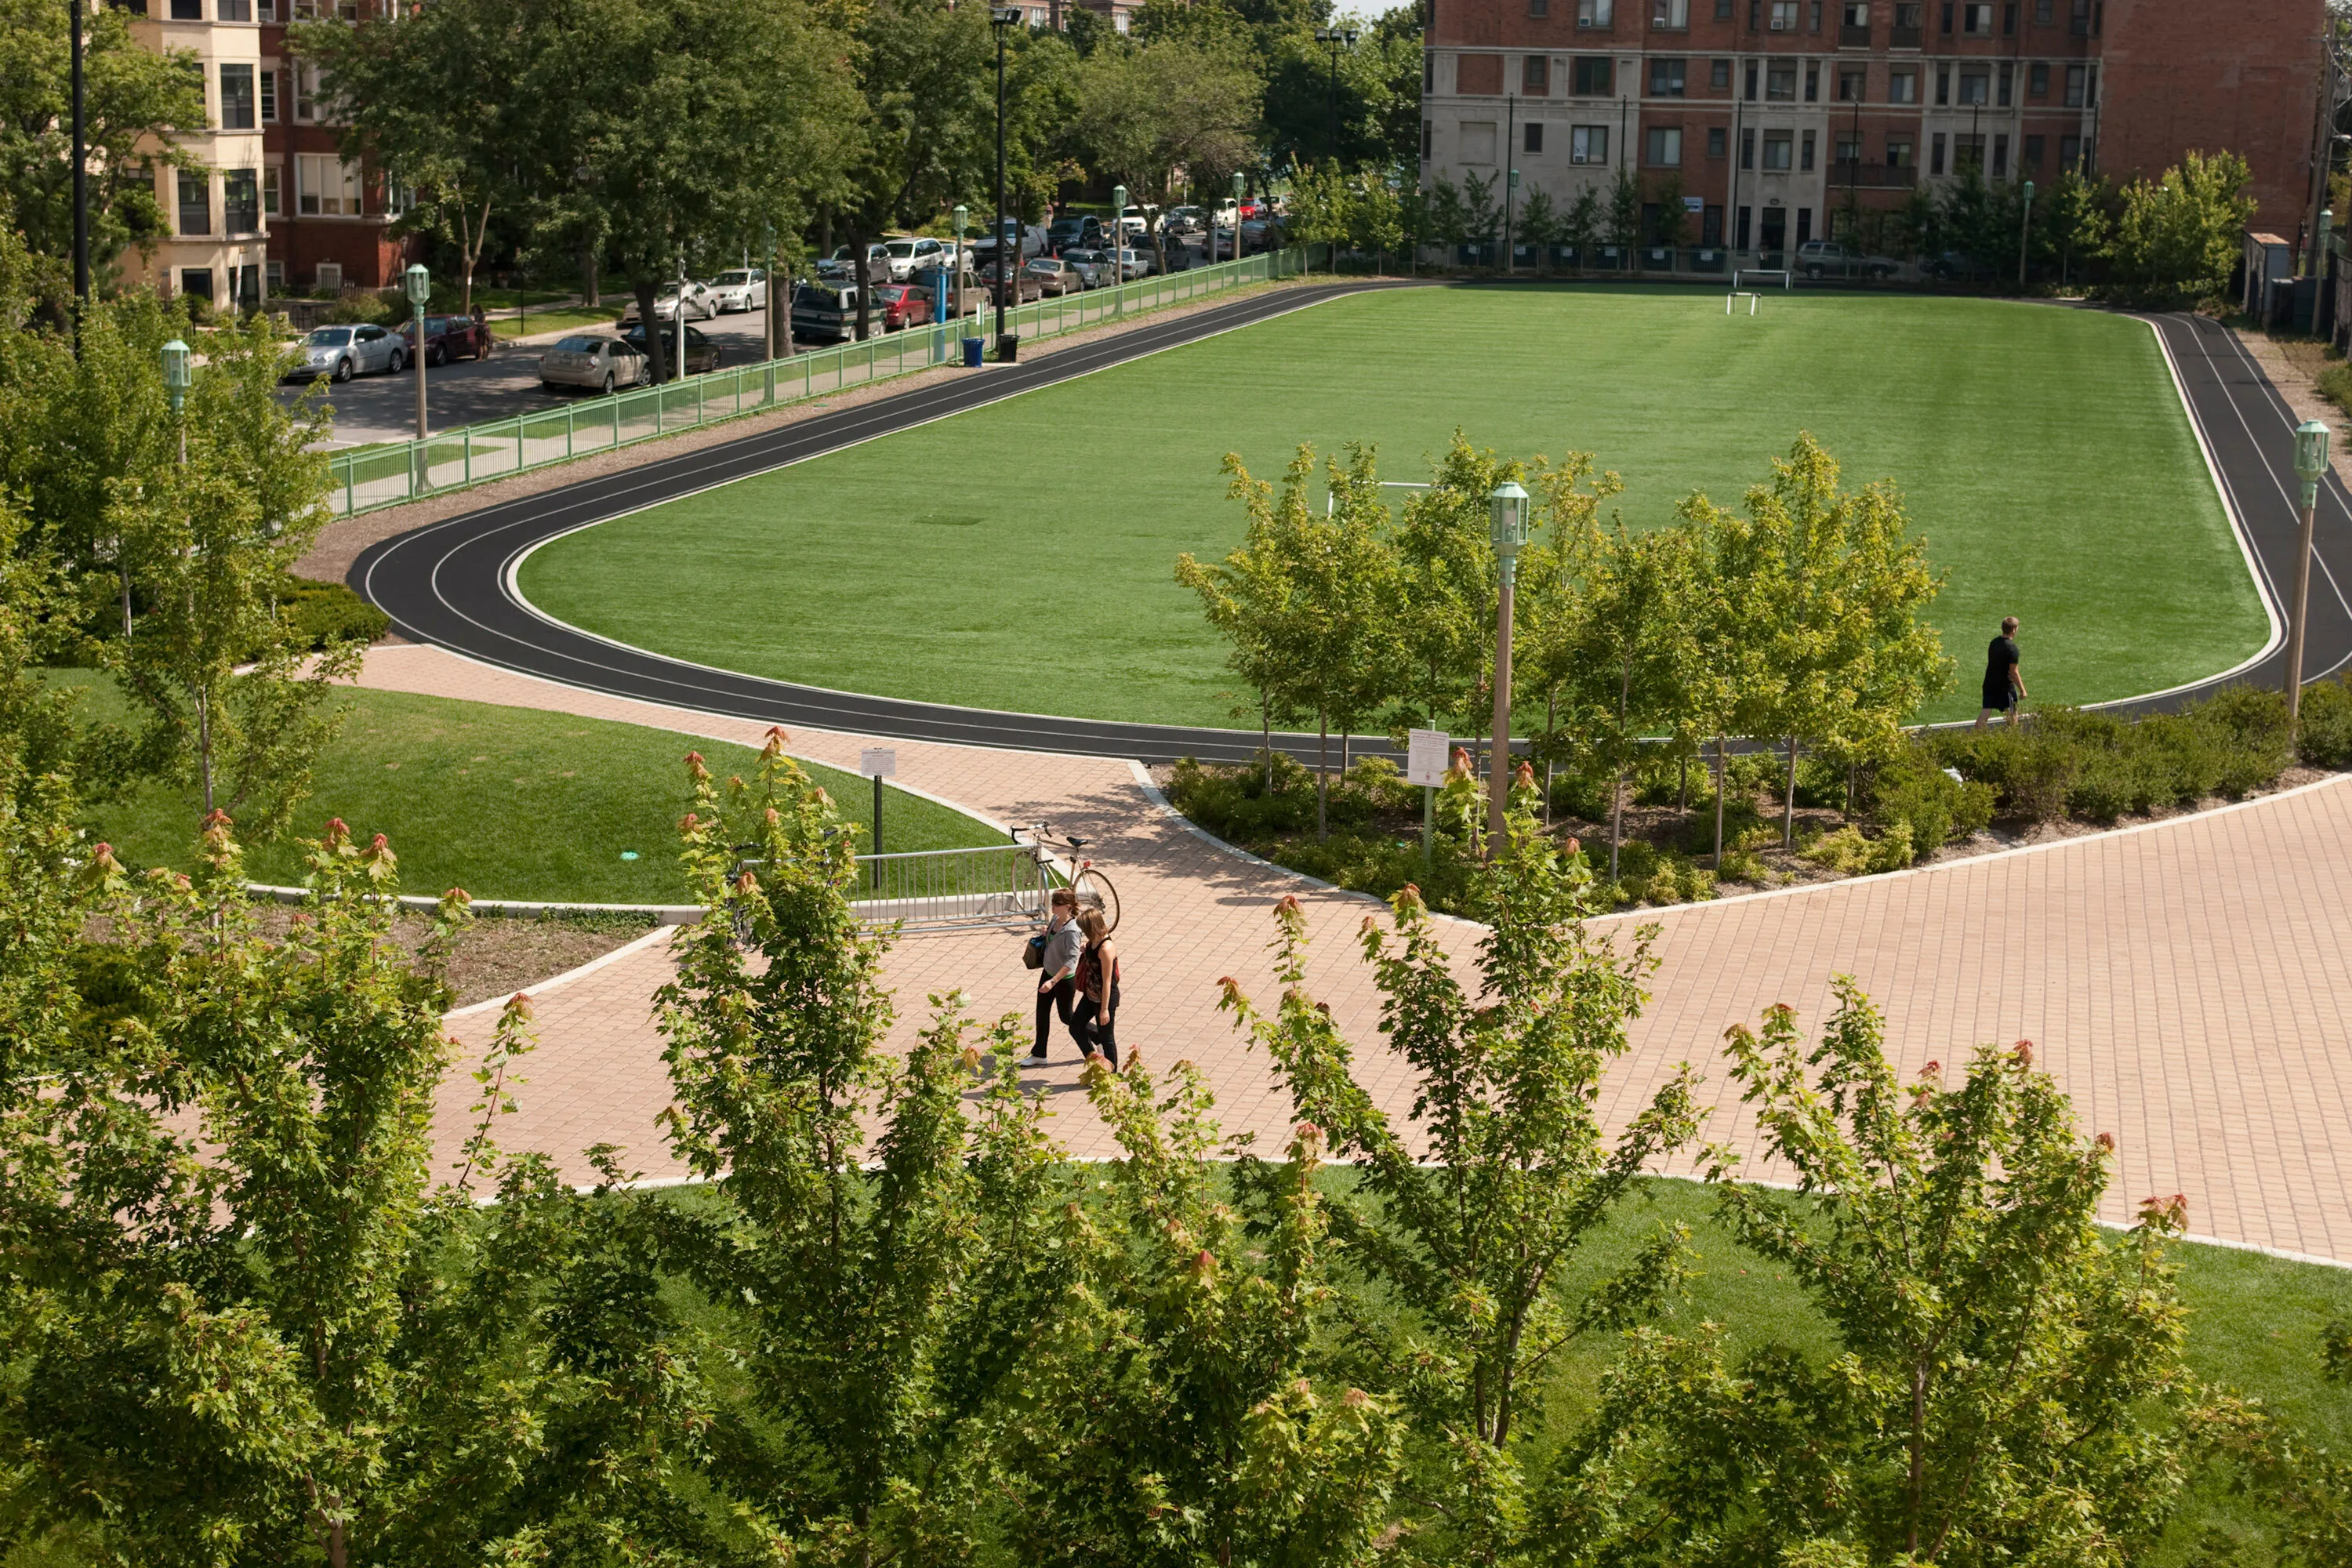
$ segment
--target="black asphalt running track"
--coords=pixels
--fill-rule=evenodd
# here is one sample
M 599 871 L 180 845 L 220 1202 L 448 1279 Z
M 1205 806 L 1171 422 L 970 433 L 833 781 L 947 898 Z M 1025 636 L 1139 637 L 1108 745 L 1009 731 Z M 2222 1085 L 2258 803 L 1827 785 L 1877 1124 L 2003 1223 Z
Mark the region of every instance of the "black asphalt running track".
M 1188 755 L 1208 762 L 1244 762 L 1261 744 L 1256 731 L 1118 722 L 947 706 L 771 680 L 676 660 L 600 638 L 539 614 L 518 596 L 512 569 L 532 547 L 564 532 L 1357 291 L 1415 284 L 1365 280 L 1297 288 L 1254 297 L 1067 349 L 1039 360 L 966 374 L 700 450 L 652 458 L 639 467 L 484 508 L 397 536 L 366 550 L 351 569 L 350 584 L 386 613 L 400 634 L 499 667 L 604 693 L 742 719 L 883 737 L 1163 762 Z M 2300 486 L 2292 467 L 2293 414 L 2233 332 L 2203 318 L 2171 314 L 2153 319 L 2187 392 L 2190 409 L 2281 626 L 2293 587 Z M 2320 495 L 2305 679 L 2352 663 L 2352 498 L 2330 474 Z M 2200 683 L 2112 705 L 2124 710 L 2169 708 L 2231 682 L 2280 685 L 2286 658 L 2282 637 L 2257 661 Z M 1305 760 L 1316 755 L 1317 735 L 1276 734 L 1277 746 Z

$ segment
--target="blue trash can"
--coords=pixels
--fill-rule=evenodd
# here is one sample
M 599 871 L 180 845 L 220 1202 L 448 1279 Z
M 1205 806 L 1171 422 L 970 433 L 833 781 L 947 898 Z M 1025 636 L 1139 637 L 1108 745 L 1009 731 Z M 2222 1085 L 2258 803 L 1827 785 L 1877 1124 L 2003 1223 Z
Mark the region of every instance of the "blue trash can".
M 964 365 L 968 368 L 981 368 L 983 363 L 984 339 L 978 337 L 966 337 L 961 340 Z

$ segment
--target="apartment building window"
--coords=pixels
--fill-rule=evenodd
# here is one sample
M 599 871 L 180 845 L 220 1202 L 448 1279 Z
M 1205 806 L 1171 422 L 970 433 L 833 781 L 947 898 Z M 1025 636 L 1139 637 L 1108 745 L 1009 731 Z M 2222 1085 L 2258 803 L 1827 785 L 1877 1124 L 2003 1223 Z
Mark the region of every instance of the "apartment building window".
M 1611 96 L 1613 92 L 1613 59 L 1608 57 L 1593 56 L 1578 56 L 1572 60 L 1572 91 L 1579 96 Z
M 268 260 L 265 267 L 266 290 L 271 294 L 281 294 L 285 291 L 284 274 L 284 263 L 280 260 Z
M 1919 47 L 1923 42 L 1924 26 L 1924 0 L 1898 0 L 1894 7 L 1891 43 L 1895 47 Z
M 2066 108 L 2081 108 L 2085 106 L 2086 99 L 2087 68 L 2078 64 L 2067 66 L 2063 102 Z
M 297 209 L 304 216 L 361 216 L 362 210 L 358 169 L 331 155 L 297 154 Z
M 207 268 L 187 268 L 180 269 L 182 294 L 209 300 L 214 299 L 213 269 Z
M 1940 176 L 1945 171 L 1946 143 L 1946 134 L 1938 132 L 1931 136 L 1930 174 Z
M 2050 26 L 2053 20 L 2053 0 L 2035 0 L 2034 23 L 2039 26 Z
M 1654 28 L 1686 30 L 1688 26 L 1689 0 L 1652 0 L 1651 26 Z
M 183 236 L 205 236 L 211 233 L 208 174 L 197 171 L 181 170 L 177 172 L 177 232 Z
M 1846 27 L 1866 29 L 1870 23 L 1870 9 L 1868 0 L 1846 0 L 1843 8 L 1843 25 Z
M 173 21 L 202 21 L 204 17 L 202 0 L 170 0 L 169 16 Z
M 1850 135 L 1841 135 L 1835 144 L 1835 162 L 1843 164 L 1859 164 L 1863 155 L 1863 142 L 1859 136 Z
M 2007 176 L 2010 139 L 2006 133 L 1997 133 L 1993 138 L 1991 173 L 1994 178 L 2003 178 Z
M 1578 0 L 1577 14 L 1577 25 L 1580 27 L 1607 27 L 1613 24 L 1613 0 Z
M 1808 0 L 1809 7 L 1808 32 L 1817 35 L 1822 31 L 1822 21 L 1823 5 L 1822 0 Z
M 1723 240 L 1724 209 L 1720 205 L 1709 204 L 1703 207 L 1700 243 L 1702 247 L 1710 249 L 1720 247 Z
M 1801 133 L 1799 169 L 1805 172 L 1812 171 L 1816 165 L 1816 132 L 1808 129 Z
M 1952 172 L 1957 175 L 1973 172 L 1981 174 L 1984 168 L 1984 138 L 1979 135 L 1956 134 L 1953 139 Z
M 1549 89 L 1548 56 L 1531 55 L 1523 58 L 1522 91 L 1531 95 L 1546 95 Z
M 1794 101 L 1796 95 L 1796 67 L 1793 61 L 1773 61 L 1768 67 L 1766 81 L 1766 99 L 1772 101 Z
M 264 125 L 278 123 L 278 72 L 266 70 L 258 74 L 258 105 L 260 121 Z
M 1960 5 L 1961 32 L 1966 35 L 1979 37 L 1990 37 L 1993 31 L 1994 6 L 1990 3 L 1970 3 Z
M 310 122 L 317 118 L 318 73 L 315 67 L 299 63 L 289 73 L 293 88 L 293 118 L 298 122 Z
M 1523 151 L 1528 153 L 1540 154 L 1543 150 L 1543 123 L 1539 121 L 1529 121 L 1524 126 Z
M 1910 139 L 1890 137 L 1885 143 L 1885 166 L 1891 169 L 1909 169 L 1916 166 L 1916 145 Z
M 261 174 L 261 200 L 263 212 L 269 216 L 274 217 L 283 216 L 281 168 L 276 165 L 265 167 Z
M 1839 72 L 1838 88 L 1838 100 L 1843 102 L 1862 102 L 1866 100 L 1867 73 L 1866 67 L 1842 67 Z
M 1731 87 L 1732 61 L 1719 58 L 1712 62 L 1710 75 L 1710 88 L 1716 90 L 1727 92 Z
M 1540 19 L 1549 17 L 1548 0 L 1528 0 L 1528 16 L 1532 18 Z
M 2047 63 L 2036 62 L 2028 67 L 2028 97 L 2039 100 L 2048 98 L 2050 83 L 2050 68 Z
M 224 63 L 219 68 L 220 91 L 219 127 L 224 130 L 252 130 L 256 125 L 255 67 L 247 63 Z
M 1984 106 L 1990 102 L 1990 73 L 1983 69 L 1962 70 L 1959 79 L 1959 103 L 1963 106 Z
M 1997 96 L 1997 104 L 2001 107 L 2011 107 L 2013 101 L 2014 68 L 2011 64 L 2004 63 L 1999 68 Z
M 1733 0 L 1715 0 L 1714 18 L 1719 21 L 1731 21 L 1734 16 Z
M 1753 128 L 1744 128 L 1742 132 L 1739 166 L 1743 169 L 1753 169 L 1755 165 L 1756 132 Z
M 1421 156 L 1425 162 L 1433 155 L 1433 121 L 1424 121 L 1422 128 L 1421 149 Z
M 1645 163 L 1655 167 L 1678 167 L 1682 161 L 1683 131 L 1677 127 L 1654 127 L 1647 130 L 1645 135 Z
M 1773 0 L 1770 8 L 1769 30 L 1777 32 L 1793 32 L 1798 28 L 1799 0 Z
M 1766 132 L 1763 138 L 1763 161 L 1762 167 L 1765 172 L 1790 172 L 1792 163 L 1793 137 L 1790 132 Z
M 1577 125 L 1570 128 L 1570 160 L 1572 164 L 1604 164 L 1608 162 L 1610 129 L 1603 125 Z
M 266 24 L 274 24 L 281 20 L 278 0 L 258 0 L 258 16 L 260 21 Z
M 1759 68 L 1758 63 L 1752 60 L 1746 64 L 1744 74 L 1744 96 L 1747 100 L 1755 101 L 1759 96 Z
M 1954 0 L 1944 0 L 1941 8 L 1941 32 L 1948 37 L 1954 32 L 1955 6 Z
M 2014 36 L 2017 30 L 2018 16 L 2018 5 L 2015 0 L 2006 0 L 2003 8 L 2003 23 L 2002 31 L 2004 36 Z
M 1937 67 L 1935 75 L 1935 102 L 1939 106 L 1948 106 L 1950 100 L 1951 69 L 1948 67 Z
M 2041 135 L 2028 135 L 2022 139 L 2020 163 L 2022 169 L 2039 173 L 2042 166 L 2045 150 L 2045 138 Z
M 2082 163 L 2082 138 L 2069 135 L 2060 138 L 2059 163 L 2062 171 L 2079 169 Z
M 249 23 L 252 19 L 250 0 L 215 0 L 215 21 L 226 23 Z
M 2090 30 L 2090 19 L 2092 0 L 2073 0 L 2070 30 L 2074 36 L 2087 36 Z
M 1721 127 L 1714 127 L 1707 130 L 1706 156 L 1711 159 L 1722 159 L 1727 155 L 1727 131 Z
M 231 235 L 245 235 L 259 232 L 261 228 L 261 207 L 257 170 L 248 168 L 225 171 L 223 180 L 225 233 Z
M 1916 70 L 1896 69 L 1890 73 L 1888 102 L 1899 105 L 1916 104 L 1918 100 Z
M 1685 97 L 1685 61 L 1679 58 L 1654 58 L 1650 63 L 1649 93 L 1654 97 Z
M 1424 53 L 1423 90 L 1427 92 L 1434 91 L 1434 54 Z
M 1805 68 L 1805 88 L 1804 98 L 1807 102 L 1818 102 L 1820 94 L 1820 68 L 1818 62 L 1808 62 Z

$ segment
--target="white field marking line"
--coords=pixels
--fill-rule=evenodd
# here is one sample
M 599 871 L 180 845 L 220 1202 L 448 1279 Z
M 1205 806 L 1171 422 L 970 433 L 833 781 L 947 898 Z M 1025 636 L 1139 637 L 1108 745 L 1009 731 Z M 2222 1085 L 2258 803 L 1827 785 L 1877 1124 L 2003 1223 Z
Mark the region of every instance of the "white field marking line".
M 2245 346 L 2243 340 L 2232 330 L 2223 329 L 2237 355 L 2255 375 L 2267 399 L 2284 422 L 2291 426 L 2300 423 L 2283 395 Z M 2347 616 L 2352 616 L 2352 605 L 2315 538 L 2313 560 Z M 2352 504 L 2336 492 L 2343 489 L 2343 481 L 2331 471 L 2329 477 L 2334 482 L 2333 489 L 2324 480 L 2321 487 L 2351 516 Z M 2352 650 L 2345 658 L 2307 679 L 2322 679 L 2352 661 Z M 2269 467 L 2268 448 L 2264 448 L 2265 467 Z
M 666 942 L 676 927 L 662 925 L 626 943 L 581 965 L 531 985 L 518 988 L 518 993 L 536 998 L 619 962 L 656 942 Z M 505 1007 L 509 997 L 486 1000 L 446 1012 L 443 1016 L 445 1022 Z
M 536 606 L 520 588 L 519 574 L 521 566 L 541 548 L 593 528 L 754 478 L 758 478 L 894 435 L 910 431 L 992 405 L 1051 385 L 1060 385 L 1107 370 L 1139 362 L 1178 348 L 1186 347 L 1260 324 L 1328 302 L 1381 289 L 1369 286 L 1341 289 L 1288 304 L 1283 309 L 1202 334 L 1164 343 L 1034 386 L 1018 389 L 965 406 L 846 440 L 750 472 L 658 500 L 649 501 L 562 531 L 536 541 L 509 555 L 499 571 L 500 586 L 509 600 L 542 622 L 614 648 L 688 668 L 743 679 L 744 672 L 678 658 L 580 628 Z M 439 566 L 437 563 L 433 576 L 436 596 L 446 609 L 481 629 L 543 653 L 552 654 L 556 651 L 497 632 L 457 610 L 439 591 Z M 1013 717 L 1068 721 L 1066 716 L 990 710 L 979 711 L 1002 712 Z M 871 698 L 873 694 L 830 688 L 803 686 L 805 689 L 826 692 L 831 695 Z M 1109 720 L 1122 728 L 1136 727 L 1182 731 L 1188 726 L 1134 726 Z M 920 706 L 969 712 L 974 710 L 958 710 L 954 705 L 924 703 Z M 798 682 L 781 682 L 777 684 L 805 685 Z M 587 660 L 572 659 L 576 663 L 588 664 Z M 478 542 L 481 535 L 467 543 Z
M 372 581 L 374 566 L 405 546 L 423 542 L 431 535 L 446 528 L 469 520 L 483 520 L 512 508 L 520 507 L 542 499 L 551 492 L 541 491 L 529 495 L 513 497 L 483 509 L 425 525 L 403 535 L 396 536 L 375 563 L 371 563 L 369 576 L 362 584 Z M 674 467 L 685 464 L 695 458 L 706 457 L 712 448 L 698 448 L 692 451 L 675 452 L 656 458 L 637 472 L 642 476 L 637 482 L 616 489 L 614 492 L 615 498 L 623 497 L 664 482 L 664 475 Z M 1184 321 L 1180 320 L 1154 323 L 1138 329 L 1132 333 L 1117 334 L 1092 343 L 1080 344 L 1072 352 L 1078 353 L 1100 349 L 1144 336 L 1161 334 L 1182 325 Z M 954 378 L 947 378 L 932 386 L 913 388 L 902 395 L 911 400 L 939 401 L 953 396 L 968 384 Z M 773 469 L 770 468 L 756 468 L 732 479 L 715 481 L 710 485 L 688 491 L 672 499 L 684 500 L 710 489 L 720 488 L 740 479 L 751 478 Z M 791 426 L 779 426 L 777 432 L 758 433 L 737 437 L 738 441 L 760 440 L 761 435 L 781 433 Z M 1019 391 L 1014 391 L 971 406 L 980 407 L 1006 397 L 1020 395 Z M 497 531 L 515 523 L 500 523 L 498 528 L 488 531 L 476 539 L 490 537 Z M 866 405 L 856 410 L 840 411 L 845 413 L 855 412 L 862 416 L 875 405 Z M 606 452 L 621 450 L 617 446 L 599 449 Z M 1088 371 L 1056 379 L 1075 379 L 1076 374 L 1092 374 Z M 1032 363 L 1050 363 L 1055 356 L 1049 356 L 1047 360 Z M 531 519 L 514 520 L 520 523 L 528 523 Z M 646 507 L 664 503 L 656 501 L 646 503 Z M 1250 303 L 1250 300 L 1235 300 L 1231 303 Z M 1203 338 L 1191 341 L 1205 341 L 1205 337 L 1221 334 L 1206 334 Z M 1054 384 L 1055 381 L 1045 381 L 1038 384 Z M 827 452 L 841 448 L 835 447 L 825 448 Z M 617 517 L 631 514 L 625 512 L 613 514 Z M 1306 303 L 1320 303 L 1320 298 Z M 933 418 L 943 418 L 949 416 L 940 414 Z M 875 438 L 871 436 L 858 438 L 862 440 Z M 1335 294 L 1323 297 L 1329 298 L 1342 297 Z M 929 424 L 933 421 L 927 419 L 919 423 Z M 576 483 L 588 483 L 593 480 L 583 480 Z M 713 428 L 708 426 L 692 428 Z M 880 401 L 896 401 L 895 397 Z M 1278 310 L 1275 315 L 1287 313 Z M 857 427 L 854 422 L 849 428 Z M 857 443 L 850 442 L 842 445 L 853 445 Z M 908 426 L 904 428 L 913 428 L 918 426 Z M 642 507 L 630 510 L 646 510 Z M 596 454 L 582 454 L 589 457 Z M 876 434 L 889 434 L 886 431 Z M 1262 319 L 1274 319 L 1270 316 Z
M 686 718 L 728 717 L 747 724 L 762 721 L 753 717 L 719 714 L 705 710 L 682 709 L 666 710 L 663 705 L 635 698 L 614 696 L 477 660 L 436 644 L 413 644 L 405 646 L 425 648 L 509 677 L 600 697 Z M 757 751 L 758 745 L 731 736 L 714 733 L 659 718 L 641 721 L 609 720 L 567 709 L 541 708 L 535 705 L 488 703 L 484 706 L 523 706 L 531 710 L 607 722 L 635 723 L 639 727 L 659 730 L 692 738 Z M 895 777 L 888 784 L 887 788 L 932 803 L 1011 837 L 1015 829 L 978 810 L 929 791 L 899 783 Z M 851 771 L 841 763 L 787 749 L 783 754 L 801 762 L 844 773 Z M 838 735 L 846 741 L 884 739 L 803 725 L 804 731 L 825 735 Z M 1004 750 L 966 745 L 961 742 L 900 742 L 899 744 L 942 744 L 974 750 Z M 482 701 L 478 699 L 455 698 L 451 700 Z M 394 688 L 365 688 L 371 689 L 397 690 Z M 785 729 L 781 723 L 771 727 Z M 1097 762 L 1102 759 L 1079 759 Z

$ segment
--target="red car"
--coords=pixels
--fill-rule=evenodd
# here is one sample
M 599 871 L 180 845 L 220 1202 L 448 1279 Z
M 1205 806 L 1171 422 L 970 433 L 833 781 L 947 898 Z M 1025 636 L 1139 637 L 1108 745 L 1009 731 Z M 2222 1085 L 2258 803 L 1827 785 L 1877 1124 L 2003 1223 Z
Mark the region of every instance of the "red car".
M 495 343 L 488 323 L 459 315 L 428 315 L 425 318 L 425 363 L 435 367 L 459 358 L 480 359 L 486 357 Z M 406 354 L 413 361 L 415 352 L 415 323 L 413 318 L 401 326 L 400 334 L 406 346 Z
M 929 291 L 903 284 L 877 285 L 872 291 L 873 301 L 879 307 L 884 329 L 892 331 L 929 323 L 934 320 L 932 297 Z

